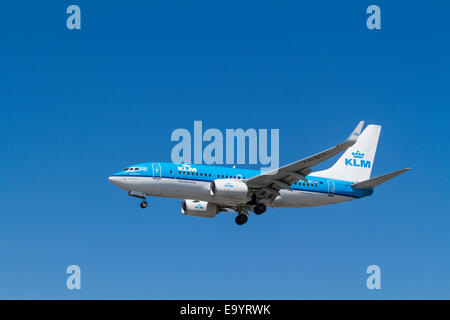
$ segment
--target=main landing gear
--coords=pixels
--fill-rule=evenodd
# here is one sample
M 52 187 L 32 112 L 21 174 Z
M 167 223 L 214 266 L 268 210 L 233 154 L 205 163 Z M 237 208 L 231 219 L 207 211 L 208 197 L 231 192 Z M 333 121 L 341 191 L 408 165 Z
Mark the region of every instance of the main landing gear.
M 237 217 L 236 216 L 235 221 L 237 225 L 241 225 L 245 224 L 248 220 L 248 216 L 246 214 L 240 213 L 239 213 Z
M 258 215 L 259 215 L 265 212 L 266 210 L 266 205 L 262 203 L 260 203 L 256 204 L 253 208 L 253 212 Z
M 253 212 L 257 215 L 259 215 L 265 212 L 267 208 L 265 204 L 263 203 L 257 203 L 253 208 L 245 207 L 240 207 L 235 210 L 239 213 L 238 214 L 235 219 L 235 221 L 237 225 L 241 225 L 245 224 L 248 220 L 249 213 L 248 210 L 254 211 Z

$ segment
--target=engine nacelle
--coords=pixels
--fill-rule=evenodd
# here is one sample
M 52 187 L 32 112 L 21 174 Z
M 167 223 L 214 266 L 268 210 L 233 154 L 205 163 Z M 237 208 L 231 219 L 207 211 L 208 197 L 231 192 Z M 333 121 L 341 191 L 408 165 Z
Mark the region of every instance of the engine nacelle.
M 215 217 L 218 211 L 217 205 L 209 203 L 205 201 L 193 200 L 183 200 L 182 203 L 181 208 L 181 212 L 185 215 L 189 216 L 204 217 Z
M 212 181 L 210 185 L 210 193 L 211 197 L 223 199 L 227 199 L 241 201 L 245 201 L 249 199 L 249 191 L 247 186 L 244 182 L 230 179 L 217 179 Z

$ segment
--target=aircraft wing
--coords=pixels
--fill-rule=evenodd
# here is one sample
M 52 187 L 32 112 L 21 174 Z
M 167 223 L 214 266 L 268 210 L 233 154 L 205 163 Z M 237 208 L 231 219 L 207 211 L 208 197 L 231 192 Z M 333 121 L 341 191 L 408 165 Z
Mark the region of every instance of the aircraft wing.
M 279 194 L 279 190 L 284 189 L 291 190 L 290 186 L 298 181 L 298 180 L 307 181 L 305 177 L 312 171 L 310 168 L 330 158 L 354 145 L 356 142 L 364 124 L 364 121 L 360 121 L 349 137 L 343 142 L 331 148 L 311 156 L 276 169 L 251 178 L 245 180 L 248 187 L 252 189 L 259 189 L 267 194 L 272 200 Z

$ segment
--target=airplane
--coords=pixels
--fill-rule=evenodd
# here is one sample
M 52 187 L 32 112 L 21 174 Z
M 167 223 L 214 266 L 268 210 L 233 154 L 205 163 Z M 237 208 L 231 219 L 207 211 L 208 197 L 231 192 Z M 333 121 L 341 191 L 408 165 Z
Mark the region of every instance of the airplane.
M 406 168 L 376 177 L 370 178 L 377 146 L 381 129 L 380 125 L 369 125 L 362 131 L 365 122 L 361 120 L 349 137 L 343 142 L 329 149 L 271 171 L 265 172 L 254 170 L 202 165 L 161 162 L 142 163 L 130 166 L 110 176 L 109 181 L 118 187 L 128 191 L 128 195 L 142 199 L 140 206 L 145 209 L 148 205 L 145 197 L 150 196 L 182 199 L 181 210 L 183 215 L 199 217 L 215 217 L 218 213 L 233 211 L 237 213 L 235 221 L 238 226 L 247 223 L 250 212 L 259 215 L 265 212 L 267 207 L 298 208 L 320 206 L 354 200 L 372 195 L 375 187 L 411 169 Z M 313 172 L 312 167 L 338 154 L 345 151 L 333 166 L 325 170 Z

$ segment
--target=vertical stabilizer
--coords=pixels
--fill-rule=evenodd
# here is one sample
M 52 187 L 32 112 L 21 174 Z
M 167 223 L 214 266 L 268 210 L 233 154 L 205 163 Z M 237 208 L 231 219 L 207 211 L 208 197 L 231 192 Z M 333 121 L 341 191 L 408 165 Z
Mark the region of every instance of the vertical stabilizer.
M 356 143 L 345 151 L 345 152 L 333 166 L 329 169 L 312 173 L 309 175 L 324 177 L 341 180 L 360 182 L 369 179 L 372 170 L 381 128 L 379 125 L 368 125 L 358 138 Z

